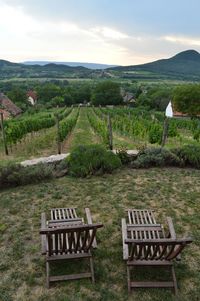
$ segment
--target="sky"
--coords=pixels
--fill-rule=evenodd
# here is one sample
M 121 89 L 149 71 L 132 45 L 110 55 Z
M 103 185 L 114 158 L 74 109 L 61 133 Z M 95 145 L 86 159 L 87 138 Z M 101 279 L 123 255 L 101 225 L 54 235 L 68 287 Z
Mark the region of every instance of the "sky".
M 199 16 L 200 6 L 200 0 L 72 0 L 0 0 L 0 58 L 14 62 L 21 62 L 29 60 L 42 60 L 72 62 L 89 62 L 122 65 L 134 65 L 170 57 L 183 50 L 194 49 L 200 52 L 200 20 Z

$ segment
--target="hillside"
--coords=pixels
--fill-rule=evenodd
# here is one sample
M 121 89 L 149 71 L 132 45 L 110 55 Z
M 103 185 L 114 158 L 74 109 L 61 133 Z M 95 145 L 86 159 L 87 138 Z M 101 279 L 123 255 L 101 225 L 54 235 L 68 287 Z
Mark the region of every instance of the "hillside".
M 194 50 L 186 50 L 168 59 L 162 59 L 150 63 L 138 65 L 124 66 L 110 67 L 104 70 L 109 71 L 110 76 L 115 76 L 120 78 L 156 80 L 163 79 L 184 80 L 195 81 L 200 80 L 200 54 Z M 48 62 L 36 62 L 14 63 L 4 60 L 0 60 L 0 79 L 19 78 L 81 78 L 102 77 L 101 70 L 96 70 L 100 68 L 104 69 L 108 65 L 104 65 L 85 63 L 70 63 L 74 66 L 65 65 L 68 63 Z M 89 68 L 85 68 L 87 64 Z
M 19 63 L 14 63 L 4 60 L 0 60 L 0 79 L 19 78 L 58 78 L 73 77 L 71 78 L 81 77 L 79 78 L 90 76 L 88 75 L 92 72 L 90 70 L 82 66 L 73 66 L 75 67 L 64 65 L 59 65 L 52 63 L 47 64 L 43 66 L 37 65 L 27 65 Z
M 80 66 L 90 69 L 105 69 L 115 67 L 117 67 L 117 65 L 112 65 L 96 63 L 78 62 L 64 62 L 52 61 L 54 62 L 46 61 L 26 61 L 22 63 L 26 65 L 38 65 L 42 66 L 46 65 L 50 63 L 53 63 L 57 65 L 65 65 L 73 67 L 82 67 Z
M 149 73 L 148 76 L 153 77 L 167 77 L 175 79 L 200 80 L 200 55 L 197 51 L 193 50 L 188 50 L 180 53 L 168 59 L 163 59 L 155 61 L 150 63 L 138 65 L 109 68 L 109 70 L 117 71 L 124 73 L 128 73 L 133 72 L 133 77 L 137 75 L 137 73 L 144 72 Z

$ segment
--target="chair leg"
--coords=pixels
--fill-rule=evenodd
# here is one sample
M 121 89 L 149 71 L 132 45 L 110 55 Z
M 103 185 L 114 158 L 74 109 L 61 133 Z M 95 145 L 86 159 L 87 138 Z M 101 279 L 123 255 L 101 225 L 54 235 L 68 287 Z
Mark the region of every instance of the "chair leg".
M 131 288 L 130 281 L 131 283 L 130 278 L 130 268 L 131 267 L 127 266 L 127 275 L 128 289 L 128 293 L 132 292 L 131 291 Z
M 95 283 L 94 270 L 93 262 L 93 258 L 91 258 L 93 257 L 89 258 L 90 263 L 90 267 L 91 273 L 92 283 Z
M 177 295 L 178 294 L 178 290 L 176 277 L 175 273 L 174 266 L 172 266 L 172 274 L 174 285 L 174 294 Z
M 50 286 L 50 282 L 49 280 L 50 272 L 50 267 L 49 262 L 46 262 L 46 285 L 49 290 Z

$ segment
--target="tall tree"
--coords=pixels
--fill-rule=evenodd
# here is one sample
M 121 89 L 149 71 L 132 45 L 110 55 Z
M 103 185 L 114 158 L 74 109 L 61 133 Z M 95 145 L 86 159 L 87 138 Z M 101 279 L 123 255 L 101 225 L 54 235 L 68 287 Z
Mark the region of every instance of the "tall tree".
M 174 91 L 172 101 L 173 99 L 174 108 L 183 113 L 185 113 L 191 116 L 196 116 L 200 114 L 200 85 L 198 84 L 187 84 L 189 85 L 184 85 L 176 88 Z
M 123 99 L 120 92 L 120 87 L 118 83 L 113 82 L 109 80 L 110 81 L 105 81 L 98 84 L 94 90 L 92 98 L 92 101 L 94 105 L 117 105 L 122 104 L 123 100 Z

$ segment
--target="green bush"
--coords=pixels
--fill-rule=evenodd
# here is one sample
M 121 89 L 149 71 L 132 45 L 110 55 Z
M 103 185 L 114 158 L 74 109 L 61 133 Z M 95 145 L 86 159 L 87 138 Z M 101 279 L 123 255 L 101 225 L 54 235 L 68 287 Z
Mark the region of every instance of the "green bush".
M 178 136 L 178 132 L 177 127 L 175 124 L 169 123 L 168 134 L 169 137 L 177 137 Z
M 172 152 L 182 160 L 185 166 L 195 167 L 196 168 L 200 168 L 200 145 L 187 145 L 180 148 L 178 148 L 172 149 Z
M 156 143 L 161 144 L 162 138 L 163 129 L 161 125 L 160 124 L 156 124 L 156 123 L 152 125 L 149 131 L 149 139 L 148 139 L 151 144 L 152 144 Z
M 120 167 L 121 166 L 121 162 L 119 158 L 114 154 L 111 152 L 106 150 L 103 146 L 97 145 L 80 145 L 75 148 L 67 159 L 69 167 L 69 174 L 76 177 L 85 177 L 89 175 L 98 174 L 108 173 L 112 173 L 113 170 Z
M 195 130 L 193 134 L 193 138 L 197 141 L 199 141 L 200 139 L 200 129 L 199 128 Z
M 160 148 L 148 148 L 150 149 L 146 149 L 138 154 L 138 156 L 136 160 L 132 162 L 132 167 L 137 168 L 145 168 L 154 167 L 173 166 L 182 166 L 182 162 L 176 154 L 175 154 L 170 151 L 166 149 Z
M 39 164 L 34 166 L 23 167 L 22 165 L 13 163 L 11 163 L 6 166 L 4 166 L 0 167 L 0 188 L 6 188 L 6 187 L 23 185 L 40 182 L 45 179 L 49 179 L 49 178 L 53 177 L 53 166 L 43 164 Z
M 123 148 L 121 148 L 117 150 L 116 153 L 116 154 L 120 159 L 122 163 L 122 164 L 126 165 L 126 164 L 130 163 L 131 159 L 127 152 L 127 150 Z

